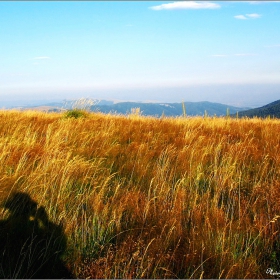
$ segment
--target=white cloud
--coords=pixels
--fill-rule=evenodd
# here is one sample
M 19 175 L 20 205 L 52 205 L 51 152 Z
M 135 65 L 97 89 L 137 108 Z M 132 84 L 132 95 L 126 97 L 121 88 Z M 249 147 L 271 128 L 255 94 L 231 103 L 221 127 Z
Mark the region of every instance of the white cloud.
M 179 1 L 181 2 L 176 2 L 154 6 L 150 7 L 150 9 L 155 10 L 166 10 L 185 9 L 215 9 L 220 8 L 220 5 L 215 3 L 208 2 L 192 1 Z
M 42 56 L 38 57 L 34 57 L 33 59 L 35 60 L 39 60 L 50 59 L 50 57 L 46 56 Z
M 246 14 L 247 17 L 252 18 L 259 18 L 262 16 L 259 14 L 253 13 L 251 14 Z
M 238 15 L 234 16 L 234 18 L 242 20 L 248 20 L 246 19 L 248 18 L 243 15 Z
M 260 18 L 261 16 L 262 15 L 255 13 L 251 13 L 253 14 L 239 15 L 234 16 L 234 18 L 242 20 L 253 19 Z

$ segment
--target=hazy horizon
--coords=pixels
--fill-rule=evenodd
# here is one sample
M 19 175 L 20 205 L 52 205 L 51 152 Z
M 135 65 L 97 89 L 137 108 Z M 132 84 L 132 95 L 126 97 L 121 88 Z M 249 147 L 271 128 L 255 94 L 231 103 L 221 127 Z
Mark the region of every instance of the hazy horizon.
M 0 47 L 0 106 L 21 100 L 28 102 L 39 100 L 57 100 L 86 97 L 113 100 L 171 102 L 192 101 L 208 101 L 243 107 L 256 107 L 264 105 L 280 98 L 280 56 L 279 1 L 182 1 L 178 2 L 168 1 L 89 1 L 11 2 L 5 1 L 0 3 L 1 42 Z

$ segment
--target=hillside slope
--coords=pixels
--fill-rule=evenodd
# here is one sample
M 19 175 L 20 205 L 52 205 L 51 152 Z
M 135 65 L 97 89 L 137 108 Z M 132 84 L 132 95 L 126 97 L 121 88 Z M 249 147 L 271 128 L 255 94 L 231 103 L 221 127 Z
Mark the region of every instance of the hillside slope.
M 280 118 L 280 100 L 278 100 L 258 108 L 242 111 L 237 114 L 241 117 L 259 117 L 264 118 L 269 117 Z

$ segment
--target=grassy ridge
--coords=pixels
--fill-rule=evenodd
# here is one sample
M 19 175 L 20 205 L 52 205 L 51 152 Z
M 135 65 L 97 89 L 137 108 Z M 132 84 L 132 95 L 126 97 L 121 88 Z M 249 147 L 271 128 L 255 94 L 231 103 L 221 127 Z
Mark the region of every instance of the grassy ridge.
M 279 195 L 280 179 L 280 136 L 277 132 L 280 128 L 280 120 L 208 118 L 184 118 L 158 119 L 135 116 L 114 116 L 99 114 L 87 114 L 85 118 L 65 118 L 60 114 L 30 112 L 0 111 L 0 198 L 3 202 L 11 191 L 20 191 L 28 193 L 39 204 L 44 206 L 51 222 L 62 223 L 69 243 L 64 258 L 74 274 L 83 278 L 269 278 L 266 268 L 280 269 L 278 261 L 280 255 L 278 238 L 280 205 Z M 8 216 L 7 212 L 1 211 L 1 220 Z
M 270 118 L 280 118 L 280 100 L 278 100 L 258 108 L 242 111 L 238 113 L 239 117 L 251 117 Z M 235 116 L 236 114 L 232 115 Z

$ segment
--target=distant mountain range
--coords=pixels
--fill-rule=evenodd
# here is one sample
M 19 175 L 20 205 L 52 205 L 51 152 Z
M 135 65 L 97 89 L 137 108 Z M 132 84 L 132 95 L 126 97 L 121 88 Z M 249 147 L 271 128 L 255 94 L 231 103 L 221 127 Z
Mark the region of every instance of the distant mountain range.
M 153 103 L 131 102 L 122 102 L 114 103 L 113 101 L 103 100 L 95 100 L 95 105 L 90 106 L 90 110 L 94 112 L 110 113 L 117 114 L 121 114 L 125 115 L 130 114 L 136 109 L 144 116 L 150 116 L 159 117 L 163 115 L 166 116 L 173 117 L 180 116 L 184 115 L 184 111 L 183 106 L 184 106 L 186 115 L 189 116 L 205 116 L 203 115 L 212 116 L 223 116 L 230 113 L 235 114 L 240 111 L 248 109 L 249 108 L 244 108 L 236 107 L 218 103 L 204 102 L 195 102 L 173 103 Z M 75 104 L 75 101 L 64 101 L 63 103 L 59 103 L 55 102 L 51 103 L 38 107 L 32 107 L 32 109 L 47 111 L 61 111 L 63 107 L 64 110 L 73 108 L 73 104 Z
M 148 116 L 154 116 L 159 117 L 163 115 L 166 116 L 170 116 L 174 117 L 183 115 L 183 103 L 149 103 L 127 102 L 122 102 L 114 104 L 98 104 L 91 107 L 91 110 L 105 113 L 130 114 L 134 108 L 139 108 L 141 115 Z M 184 102 L 184 106 L 186 111 L 186 115 L 191 116 L 202 116 L 206 114 L 209 116 L 222 116 L 227 114 L 227 112 L 234 113 L 248 108 L 240 108 L 217 103 L 205 102 Z
M 173 103 L 153 103 L 131 102 L 122 102 L 114 103 L 113 101 L 103 100 L 95 100 L 95 105 L 90 106 L 90 110 L 94 112 L 110 113 L 117 114 L 129 114 L 136 108 L 138 108 L 143 116 L 150 116 L 159 117 L 163 115 L 171 117 L 181 116 L 184 114 L 183 105 L 184 103 L 185 111 L 187 116 L 205 116 L 203 115 L 212 116 L 224 116 L 228 114 L 235 114 L 238 112 L 249 109 L 248 107 L 244 108 L 236 107 L 218 103 L 206 102 L 195 102 Z M 59 112 L 64 110 L 73 108 L 73 104 L 75 103 L 75 100 L 66 100 L 61 102 L 54 102 L 38 105 L 25 106 L 17 107 L 17 109 L 26 110 L 30 109 L 51 112 Z
M 173 103 L 153 103 L 131 102 L 122 102 L 114 103 L 113 101 L 103 100 L 94 100 L 95 105 L 90 105 L 90 110 L 96 112 L 119 114 L 131 114 L 135 108 L 142 113 L 140 115 L 159 117 L 163 115 L 171 117 L 182 116 L 184 113 L 183 105 L 184 103 L 185 111 L 187 116 L 222 116 L 229 115 L 235 118 L 238 112 L 238 117 L 260 117 L 265 118 L 269 116 L 271 117 L 280 118 L 280 100 L 273 102 L 261 107 L 252 109 L 248 108 L 236 107 L 218 103 L 206 102 L 195 102 Z M 36 105 L 17 107 L 17 109 L 27 110 L 28 109 L 52 112 L 58 112 L 67 109 L 71 109 L 76 100 L 64 100 L 66 101 L 48 103 L 41 105 Z
M 261 107 L 248 110 L 245 110 L 238 113 L 238 116 L 241 117 L 250 117 L 248 118 L 255 117 L 259 117 L 264 118 L 269 117 L 280 118 L 280 100 L 278 100 Z M 236 114 L 232 114 L 232 116 L 236 116 Z

